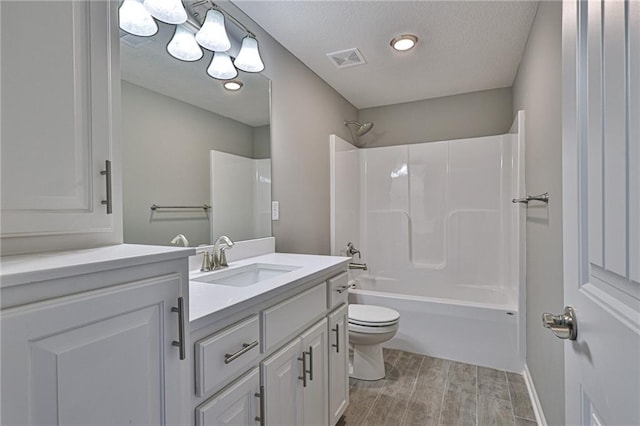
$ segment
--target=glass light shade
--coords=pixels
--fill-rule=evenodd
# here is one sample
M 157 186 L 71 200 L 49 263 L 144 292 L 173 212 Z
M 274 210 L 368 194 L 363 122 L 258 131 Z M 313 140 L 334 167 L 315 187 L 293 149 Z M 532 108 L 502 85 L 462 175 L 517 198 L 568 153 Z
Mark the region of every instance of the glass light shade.
M 221 12 L 212 9 L 207 12 L 205 21 L 201 28 L 197 33 L 195 37 L 197 42 L 203 47 L 209 50 L 217 52 L 223 52 L 228 50 L 232 47 L 225 28 L 224 16 Z
M 227 80 L 235 78 L 238 74 L 237 70 L 234 66 L 228 54 L 224 52 L 214 52 L 213 58 L 207 70 L 207 72 L 211 77 L 222 80 Z
M 124 0 L 124 1 L 119 10 L 119 24 L 120 28 L 128 33 L 139 36 L 153 36 L 158 30 L 156 22 L 143 5 L 141 0 Z
M 144 6 L 152 16 L 161 21 L 171 24 L 183 24 L 187 19 L 187 13 L 183 5 L 182 0 L 144 0 Z
M 202 50 L 196 41 L 193 33 L 182 25 L 177 25 L 176 29 L 173 37 L 167 46 L 167 51 L 174 57 L 180 60 L 187 61 L 198 61 L 203 55 Z
M 233 64 L 239 69 L 246 72 L 260 72 L 265 69 L 259 53 L 258 42 L 254 37 L 247 36 L 243 39 L 240 51 Z

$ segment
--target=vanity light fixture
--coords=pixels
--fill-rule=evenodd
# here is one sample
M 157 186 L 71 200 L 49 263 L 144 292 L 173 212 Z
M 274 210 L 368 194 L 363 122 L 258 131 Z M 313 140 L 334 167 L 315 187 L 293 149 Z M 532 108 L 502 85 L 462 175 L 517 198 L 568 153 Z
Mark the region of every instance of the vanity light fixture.
M 253 34 L 250 33 L 243 39 L 240 51 L 233 64 L 240 70 L 253 73 L 264 71 L 264 64 L 261 59 L 259 52 L 257 40 Z
M 234 66 L 229 55 L 225 52 L 214 52 L 212 60 L 207 70 L 207 74 L 214 78 L 222 80 L 230 80 L 238 76 L 238 71 Z
M 175 58 L 185 61 L 196 61 L 203 57 L 203 52 L 199 45 L 196 41 L 193 33 L 184 25 L 177 25 L 174 35 L 167 46 L 167 51 Z
M 414 35 L 410 34 L 403 34 L 392 39 L 390 44 L 395 50 L 400 51 L 407 51 L 411 49 L 416 45 L 418 41 L 418 37 Z
M 124 0 L 124 1 L 119 10 L 119 22 L 120 28 L 128 33 L 138 36 L 151 36 L 157 33 L 158 27 L 154 19 L 144 6 L 141 0 Z
M 202 26 L 195 36 L 196 40 L 202 47 L 215 52 L 224 52 L 230 49 L 231 45 L 226 30 L 224 16 L 219 10 L 211 9 L 207 11 L 205 20 Z
M 181 0 L 124 0 L 119 10 L 120 28 L 129 33 L 139 36 L 152 36 L 159 30 L 154 18 L 177 26 L 173 37 L 167 46 L 168 53 L 179 60 L 188 61 L 196 61 L 203 57 L 201 46 L 215 53 L 207 70 L 208 74 L 214 78 L 226 80 L 235 78 L 238 74 L 238 69 L 246 72 L 255 73 L 263 71 L 265 67 L 260 55 L 256 36 L 234 17 L 220 8 L 210 0 L 201 0 L 188 4 L 192 20 L 189 20 Z M 238 54 L 233 63 L 228 51 L 232 48 L 225 26 L 225 17 L 246 33 Z M 194 26 L 197 30 L 194 36 L 191 30 Z
M 232 91 L 236 91 L 240 90 L 243 86 L 242 82 L 238 80 L 228 80 L 230 81 L 226 81 L 223 83 L 223 87 L 227 90 Z
M 169 24 L 184 24 L 187 20 L 187 13 L 183 5 L 182 0 L 144 0 L 144 6 L 154 18 Z

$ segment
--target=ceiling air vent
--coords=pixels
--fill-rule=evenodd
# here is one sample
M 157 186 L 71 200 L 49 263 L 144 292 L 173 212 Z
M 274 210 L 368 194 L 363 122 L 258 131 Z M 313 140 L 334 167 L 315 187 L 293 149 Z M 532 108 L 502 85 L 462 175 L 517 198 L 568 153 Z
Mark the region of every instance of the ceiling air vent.
M 345 50 L 326 54 L 327 56 L 334 65 L 338 68 L 344 68 L 359 65 L 365 64 L 366 62 L 360 51 L 356 48 L 354 48 Z

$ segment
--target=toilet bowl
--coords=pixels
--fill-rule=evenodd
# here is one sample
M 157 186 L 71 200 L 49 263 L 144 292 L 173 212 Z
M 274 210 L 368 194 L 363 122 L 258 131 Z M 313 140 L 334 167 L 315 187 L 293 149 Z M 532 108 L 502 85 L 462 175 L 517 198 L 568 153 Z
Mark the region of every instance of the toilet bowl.
M 382 348 L 382 344 L 392 338 L 398 330 L 399 318 L 399 313 L 395 310 L 379 306 L 355 304 L 349 304 L 348 325 L 349 341 L 353 349 L 353 359 L 350 377 L 363 380 L 378 380 L 385 377 L 385 371 Z

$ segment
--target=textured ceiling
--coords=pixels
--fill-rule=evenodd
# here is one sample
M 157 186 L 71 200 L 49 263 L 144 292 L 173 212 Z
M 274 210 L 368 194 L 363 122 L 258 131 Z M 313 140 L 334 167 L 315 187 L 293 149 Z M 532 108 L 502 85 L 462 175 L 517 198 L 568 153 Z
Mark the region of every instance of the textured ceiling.
M 233 0 L 236 5 L 311 69 L 359 109 L 363 108 L 400 103 L 503 87 L 512 85 L 538 5 L 537 1 L 336 1 L 269 1 Z M 338 69 L 325 54 L 357 47 L 368 64 Z M 396 52 L 388 45 L 392 37 L 411 32 L 419 37 L 419 44 L 410 52 Z
M 206 70 L 211 60 L 212 53 L 205 50 L 203 58 L 194 62 L 186 62 L 175 59 L 167 53 L 166 46 L 173 35 L 175 26 L 159 23 L 159 32 L 151 37 L 138 37 L 121 32 L 121 79 L 212 112 L 241 122 L 253 127 L 268 125 L 270 116 L 269 101 L 269 82 L 263 75 L 240 72 L 238 78 L 244 85 L 239 92 L 229 92 L 222 87 L 221 81 L 209 77 Z M 132 47 L 123 41 L 128 39 L 137 42 L 143 42 L 137 47 Z M 231 34 L 232 44 L 239 44 L 236 37 Z

